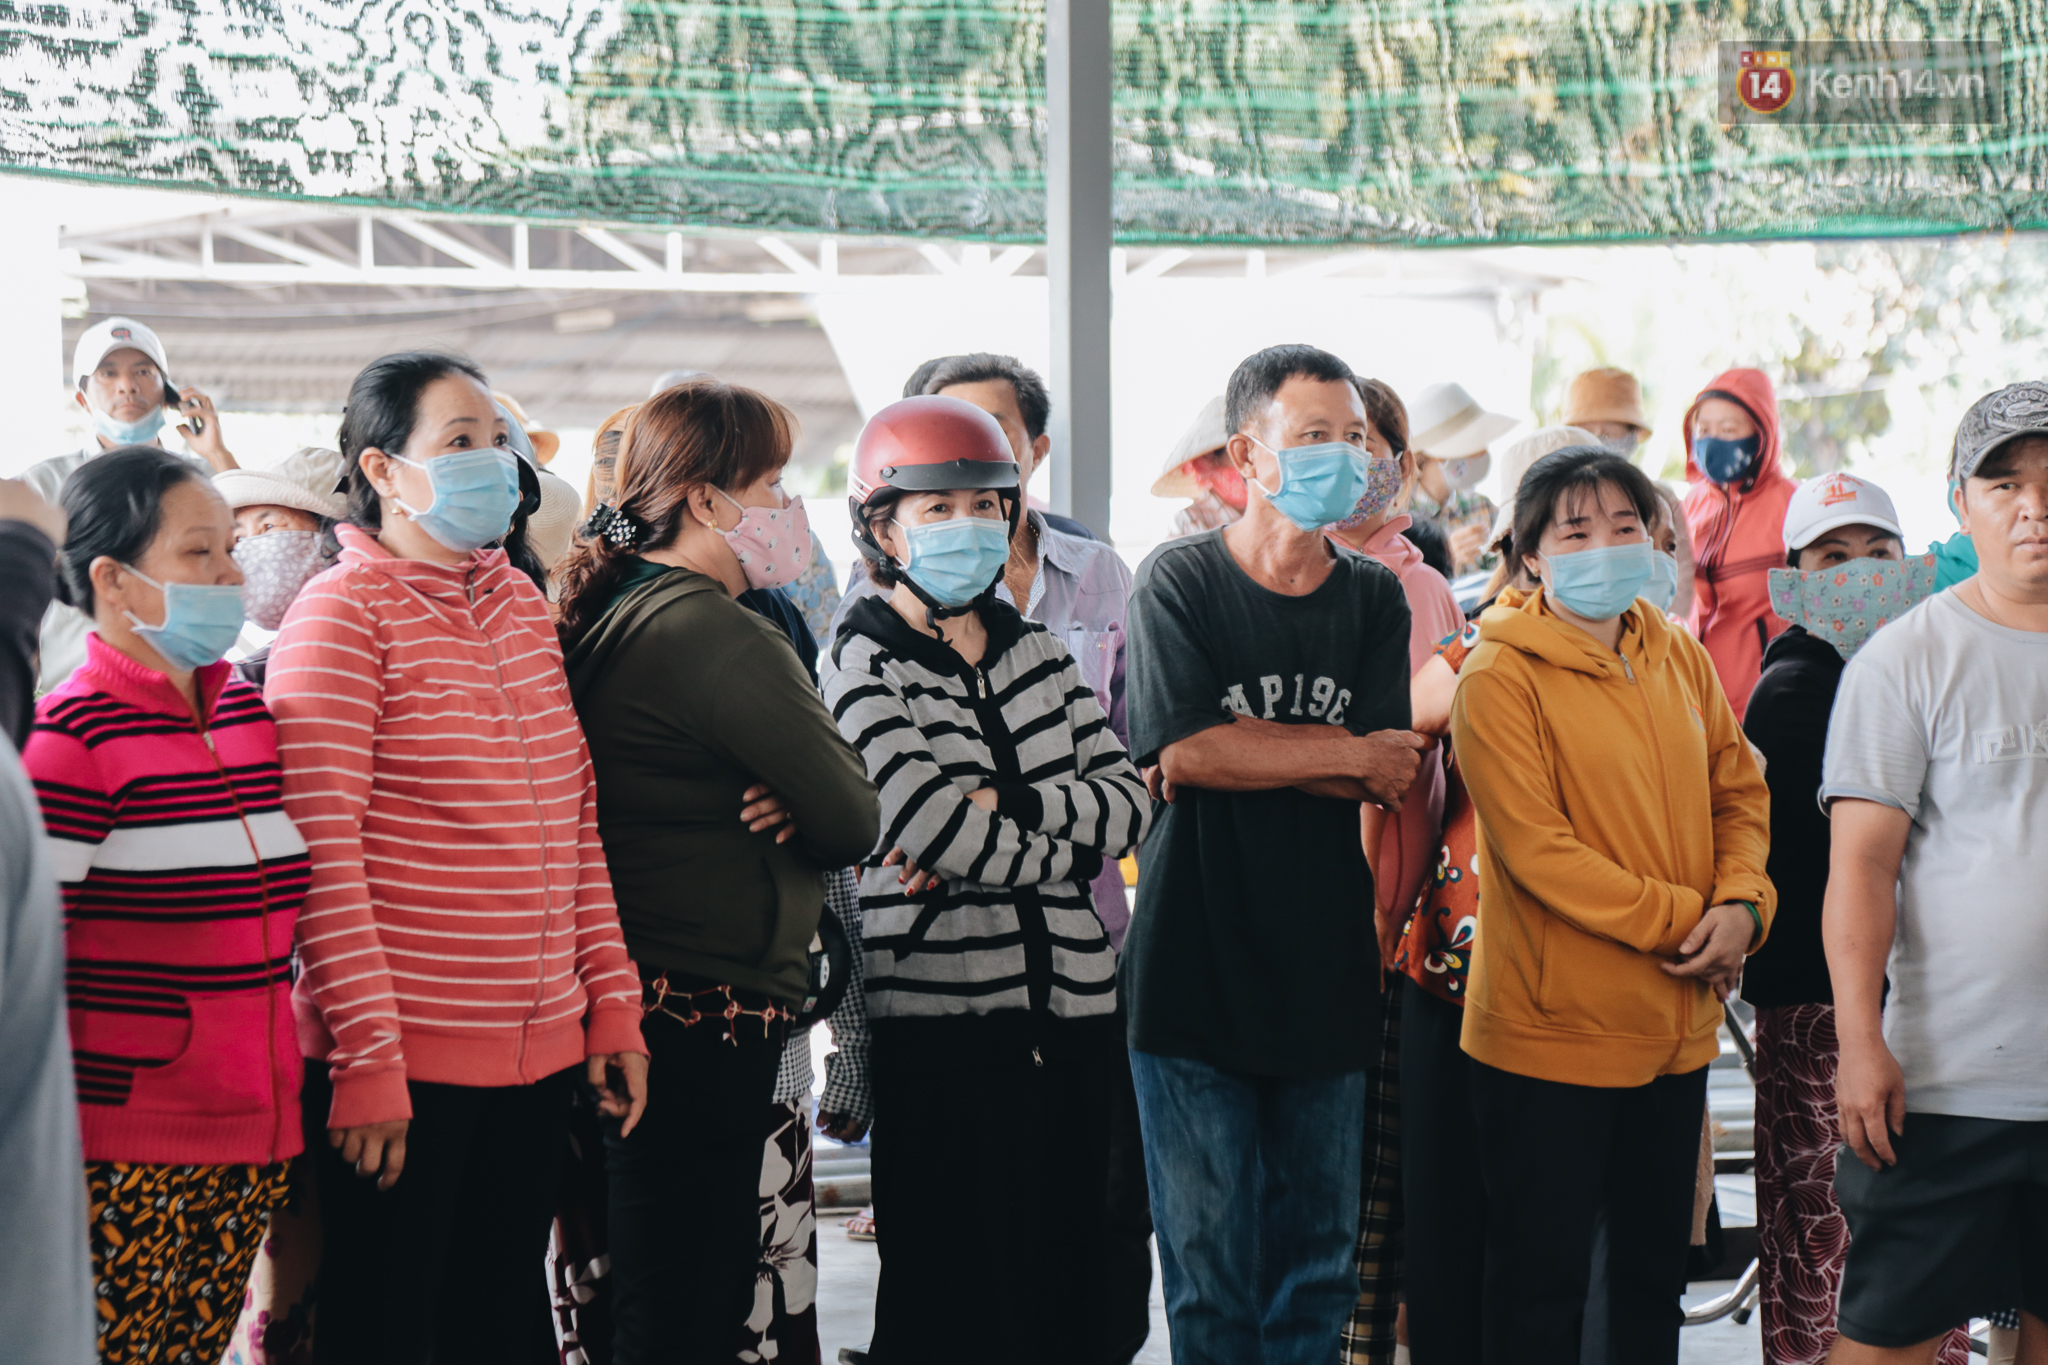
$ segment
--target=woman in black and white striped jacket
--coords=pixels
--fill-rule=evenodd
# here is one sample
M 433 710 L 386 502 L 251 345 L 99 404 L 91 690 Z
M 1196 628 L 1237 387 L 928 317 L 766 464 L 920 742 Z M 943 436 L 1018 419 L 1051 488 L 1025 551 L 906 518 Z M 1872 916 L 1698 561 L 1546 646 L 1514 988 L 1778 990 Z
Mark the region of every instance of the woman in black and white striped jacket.
M 877 1226 L 886 1254 L 871 1356 L 898 1365 L 965 1359 L 1036 1362 L 1097 1354 L 1113 1067 L 1122 1065 L 1113 955 L 1088 886 L 1103 864 L 1134 849 L 1150 819 L 1145 787 L 1063 643 L 995 597 L 1020 494 L 1008 441 L 990 416 L 953 398 L 921 397 L 886 407 L 864 429 L 853 465 L 855 533 L 886 596 L 856 603 L 836 639 L 826 695 L 842 734 L 861 754 L 881 796 L 883 854 L 860 874 L 876 1129 L 873 1159 Z M 966 1209 L 999 1177 L 1010 1213 L 1005 1235 L 970 1246 Z M 1021 1137 L 999 1160 L 987 1140 L 1001 1131 Z

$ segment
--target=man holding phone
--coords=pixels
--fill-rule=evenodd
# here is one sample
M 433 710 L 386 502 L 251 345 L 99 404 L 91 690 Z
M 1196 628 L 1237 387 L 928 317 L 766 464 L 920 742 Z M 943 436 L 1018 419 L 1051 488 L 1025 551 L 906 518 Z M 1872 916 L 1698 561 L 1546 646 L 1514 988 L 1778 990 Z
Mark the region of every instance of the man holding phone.
M 64 482 L 74 470 L 109 450 L 137 444 L 155 444 L 169 414 L 180 419 L 176 431 L 196 457 L 216 473 L 240 467 L 224 443 L 211 398 L 194 389 L 178 390 L 169 382 L 164 347 L 152 328 L 131 319 L 113 316 L 92 326 L 80 337 L 74 352 L 75 400 L 89 417 L 95 434 L 82 449 L 41 461 L 20 477 L 54 507 Z M 38 692 L 47 692 L 65 679 L 83 659 L 90 617 L 60 603 L 53 603 L 44 617 L 40 636 Z

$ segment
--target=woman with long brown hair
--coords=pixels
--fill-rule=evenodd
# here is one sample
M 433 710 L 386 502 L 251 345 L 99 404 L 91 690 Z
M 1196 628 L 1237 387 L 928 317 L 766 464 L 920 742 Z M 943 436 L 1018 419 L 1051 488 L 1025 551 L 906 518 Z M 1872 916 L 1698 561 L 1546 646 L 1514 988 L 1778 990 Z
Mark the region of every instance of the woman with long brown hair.
M 728 1360 L 751 1307 L 760 1239 L 761 1114 L 770 1102 L 789 1021 L 806 996 L 809 947 L 823 907 L 826 872 L 868 857 L 877 842 L 878 799 L 859 758 L 840 737 L 799 652 L 810 634 L 779 590 L 810 563 L 811 543 L 803 507 L 779 485 L 795 435 L 790 413 L 760 393 L 706 379 L 675 386 L 644 402 L 626 423 L 609 498 L 599 503 L 563 567 L 559 620 L 573 698 L 584 721 L 598 784 L 598 820 L 630 953 L 643 979 L 644 1036 L 668 1092 L 630 1135 L 608 1124 L 609 1214 L 618 1362 Z

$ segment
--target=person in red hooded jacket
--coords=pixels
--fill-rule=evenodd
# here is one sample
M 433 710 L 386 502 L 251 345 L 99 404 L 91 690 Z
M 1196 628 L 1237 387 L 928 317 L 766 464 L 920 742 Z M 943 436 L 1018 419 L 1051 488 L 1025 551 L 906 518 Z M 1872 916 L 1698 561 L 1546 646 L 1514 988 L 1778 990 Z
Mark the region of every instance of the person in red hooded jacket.
M 1768 571 L 1783 564 L 1782 529 L 1785 511 L 1796 486 L 1785 467 L 1775 392 L 1768 377 L 1756 369 L 1736 368 L 1721 373 L 1702 391 L 1684 417 L 1683 432 L 1688 452 L 1685 510 L 1695 550 L 1695 596 L 1688 627 L 1705 647 L 1716 668 L 1723 689 L 1739 720 L 1759 675 L 1765 645 L 1789 624 L 1772 612 L 1767 587 Z

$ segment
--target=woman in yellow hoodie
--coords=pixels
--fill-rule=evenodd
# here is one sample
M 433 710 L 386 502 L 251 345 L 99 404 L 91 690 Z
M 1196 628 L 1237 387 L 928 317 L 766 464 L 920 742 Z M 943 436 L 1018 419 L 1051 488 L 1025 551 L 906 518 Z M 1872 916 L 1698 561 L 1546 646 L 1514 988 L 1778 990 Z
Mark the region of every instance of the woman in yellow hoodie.
M 1480 924 L 1463 1025 L 1488 1208 L 1482 1305 L 1486 1360 L 1529 1365 L 1577 1365 L 1596 1222 L 1604 1215 L 1608 1232 L 1608 1356 L 1637 1365 L 1675 1362 L 1707 1067 L 1717 1054 L 1718 1001 L 1736 985 L 1743 957 L 1763 941 L 1775 903 L 1767 876 L 1768 792 L 1704 649 L 1642 600 L 1657 554 L 1646 534 L 1658 510 L 1653 485 L 1623 456 L 1580 446 L 1546 456 L 1526 473 L 1517 494 L 1513 543 L 1542 586 L 1514 612 L 1490 611 L 1461 673 L 1451 718 L 1453 745 L 1480 822 Z

